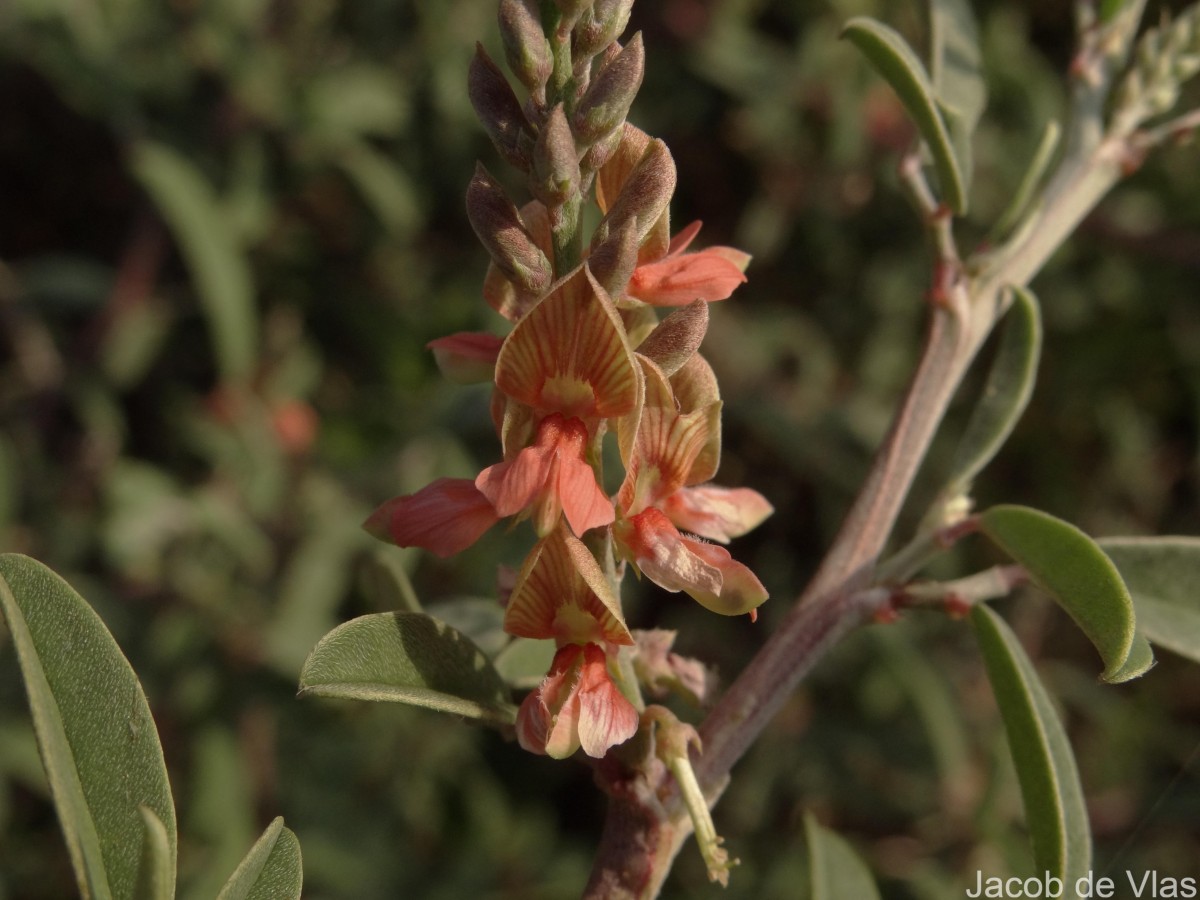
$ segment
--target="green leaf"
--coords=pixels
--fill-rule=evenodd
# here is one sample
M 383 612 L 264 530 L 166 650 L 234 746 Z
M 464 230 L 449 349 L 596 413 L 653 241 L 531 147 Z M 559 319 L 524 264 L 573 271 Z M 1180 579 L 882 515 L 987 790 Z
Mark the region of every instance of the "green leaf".
M 1014 288 L 1014 301 L 1005 318 L 999 345 L 982 395 L 971 415 L 951 468 L 953 474 L 943 494 L 950 497 L 967 490 L 971 481 L 994 457 L 1008 438 L 1027 405 L 1035 383 L 1041 350 L 1042 332 L 1040 314 L 1036 298 L 1027 289 Z
M 219 371 L 225 381 L 241 381 L 249 377 L 258 353 L 258 326 L 254 300 L 253 278 L 248 261 L 220 207 L 214 189 L 190 160 L 168 146 L 147 140 L 134 145 L 130 156 L 133 174 L 155 202 L 173 234 L 193 279 L 204 312 L 207 318 Z
M 1132 596 L 1136 610 L 1138 630 L 1152 642 L 1200 663 L 1200 537 L 1166 537 L 1144 538 L 1104 538 L 1099 543 L 1119 570 Z
M 135 900 L 171 900 L 174 896 L 174 855 L 170 837 L 165 826 L 151 808 L 143 805 L 138 809 L 142 816 L 145 830 L 137 883 L 134 894 Z
M 217 900 L 288 900 L 301 897 L 303 877 L 300 844 L 294 833 L 285 827 L 283 817 L 276 817 L 249 851 L 218 895 Z
M 166 860 L 153 848 L 146 852 L 167 867 L 152 880 L 164 881 L 173 892 L 175 877 L 176 829 L 174 808 L 160 743 L 142 688 L 121 651 L 95 612 L 65 581 L 42 564 L 19 554 L 0 555 L 0 609 L 7 621 L 26 686 L 42 758 L 81 894 L 93 898 L 129 898 L 137 895 L 147 824 L 141 807 L 149 808 L 166 832 Z
M 895 90 L 929 149 L 938 177 L 945 203 L 958 215 L 965 213 L 967 208 L 966 183 L 956 155 L 954 144 L 938 102 L 936 91 L 922 63 L 901 35 L 888 26 L 867 17 L 855 17 L 847 22 L 842 32 L 863 53 L 874 68 Z
M 930 51 L 930 80 L 949 132 L 964 183 L 969 185 L 973 166 L 971 139 L 987 102 L 987 89 L 981 73 L 982 65 L 977 24 L 968 0 L 929 0 Z
M 556 651 L 554 641 L 519 637 L 513 639 L 496 656 L 493 661 L 497 671 L 506 683 L 517 689 L 532 689 L 538 686 L 548 673 Z
M 301 694 L 406 703 L 478 719 L 507 724 L 515 721 L 515 710 L 503 680 L 477 646 L 461 634 L 431 616 L 422 613 L 400 612 L 368 615 L 346 622 L 322 638 L 305 662 L 300 679 Z
M 972 610 L 972 620 L 988 674 L 1004 722 L 1010 748 L 1021 788 L 1037 872 L 1048 872 L 1070 886 L 1089 872 L 1091 863 L 1090 827 L 1075 759 L 1061 723 L 1033 667 L 1014 634 L 997 614 L 981 603 Z
M 1095 542 L 1075 526 L 1041 511 L 1019 506 L 1000 505 L 980 514 L 980 530 L 1029 572 L 1030 577 L 1063 607 L 1095 645 L 1105 664 L 1101 678 L 1107 682 L 1118 683 L 1141 675 L 1153 665 L 1152 653 L 1136 633 L 1133 601 L 1116 567 Z
M 810 900 L 842 900 L 847 897 L 856 900 L 878 900 L 880 894 L 869 870 L 849 844 L 841 837 L 820 825 L 811 813 L 805 813 L 805 832 L 810 861 Z

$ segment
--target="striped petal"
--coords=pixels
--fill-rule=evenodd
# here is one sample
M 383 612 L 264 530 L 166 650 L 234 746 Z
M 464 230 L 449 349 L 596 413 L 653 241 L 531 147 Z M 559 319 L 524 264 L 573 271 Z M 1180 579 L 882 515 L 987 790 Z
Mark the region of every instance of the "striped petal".
M 666 498 L 684 485 L 699 455 L 710 442 L 714 417 L 712 409 L 701 409 L 688 413 L 679 411 L 669 380 L 653 362 L 639 355 L 638 360 L 642 367 L 646 385 L 645 399 L 625 477 L 617 496 L 618 503 L 627 516 L 632 516 Z
M 633 359 L 619 316 L 605 292 L 597 285 L 586 267 L 579 267 L 519 321 L 500 351 L 496 373 L 497 387 L 512 398 L 540 410 L 584 418 L 621 416 L 635 406 L 637 390 Z
M 583 543 L 560 527 L 536 546 L 523 566 L 506 608 L 504 626 L 507 632 L 517 636 L 541 639 L 553 638 L 559 643 L 587 643 L 633 644 L 633 639 L 624 621 L 619 603 L 595 559 Z

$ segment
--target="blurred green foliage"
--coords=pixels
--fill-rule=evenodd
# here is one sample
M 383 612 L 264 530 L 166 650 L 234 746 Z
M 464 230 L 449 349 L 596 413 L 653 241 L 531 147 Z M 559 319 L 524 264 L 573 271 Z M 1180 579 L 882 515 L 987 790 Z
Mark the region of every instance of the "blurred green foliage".
M 210 897 L 276 813 L 300 836 L 307 897 L 558 898 L 579 893 L 604 808 L 585 767 L 536 759 L 490 733 L 428 711 L 294 698 L 299 666 L 316 641 L 340 620 L 389 608 L 363 573 L 381 552 L 405 567 L 425 605 L 494 594 L 497 566 L 520 559 L 522 535 L 495 534 L 449 562 L 378 546 L 358 526 L 375 504 L 443 475 L 470 475 L 496 457 L 485 391 L 444 385 L 423 345 L 453 330 L 500 327 L 479 297 L 486 262 L 461 209 L 474 161 L 494 156 L 466 101 L 465 72 L 475 39 L 496 47 L 493 0 L 269 2 L 265 0 L 8 0 L 0 19 L 0 547 L 46 561 L 93 603 L 140 674 L 160 728 L 180 814 L 181 896 Z M 876 446 L 915 356 L 927 270 L 921 234 L 894 186 L 894 159 L 912 138 L 895 99 L 836 33 L 849 15 L 874 14 L 914 38 L 921 32 L 915 5 L 884 0 L 640 0 L 632 22 L 648 39 L 647 80 L 630 118 L 671 146 L 681 173 L 675 220 L 705 219 L 705 239 L 755 253 L 748 286 L 717 309 L 706 345 L 726 398 L 724 482 L 759 488 L 779 511 L 736 550 L 774 593 L 757 625 L 702 615 L 691 605 L 649 590 L 630 603 L 631 624 L 681 628 L 677 648 L 736 674 L 812 572 Z M 715 818 L 740 866 L 723 897 L 793 898 L 802 882 L 804 813 L 811 810 L 864 853 L 889 899 L 958 897 L 978 868 L 996 875 L 1030 868 L 1017 788 L 970 630 L 933 615 L 859 632 L 818 669 L 739 768 Z M 1197 423 L 1200 406 L 1200 171 L 1193 146 L 1156 157 L 1099 210 L 1035 285 L 1046 315 L 1046 358 L 1027 418 L 977 487 L 981 502 L 1032 502 L 1097 534 L 1199 533 Z M 1118 689 L 1096 685 L 1090 646 L 1046 599 L 1027 594 L 1008 606 L 1009 618 L 1065 708 L 1097 837 L 1097 866 L 1193 876 L 1200 807 L 1194 749 L 1200 739 L 1200 671 L 1166 654 L 1151 676 Z M 1046 120 L 1059 114 L 1070 41 L 1069 4 L 1016 2 L 979 9 L 991 103 L 978 137 L 969 239 L 981 239 L 1014 190 Z M 58 898 L 73 890 L 7 638 L 0 648 L 0 898 Z M 685 847 L 666 896 L 716 895 L 693 848 Z M 934 447 L 926 494 L 947 471 L 953 440 Z M 967 395 L 946 429 L 951 439 L 966 419 Z

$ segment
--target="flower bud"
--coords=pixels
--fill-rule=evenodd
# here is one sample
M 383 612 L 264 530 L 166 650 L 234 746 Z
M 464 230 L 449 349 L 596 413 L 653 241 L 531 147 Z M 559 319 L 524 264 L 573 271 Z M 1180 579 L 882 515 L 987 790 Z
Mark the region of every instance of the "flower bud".
M 564 34 L 571 30 L 575 24 L 593 5 L 594 0 L 554 0 L 554 5 L 559 9 L 562 19 L 559 26 Z
M 626 221 L 622 227 L 597 246 L 590 254 L 587 261 L 588 266 L 597 281 L 612 298 L 621 298 L 637 264 L 638 250 L 637 225 L 636 219 L 632 218 Z
M 708 324 L 708 304 L 702 300 L 697 300 L 687 306 L 682 307 L 664 318 L 653 332 L 637 347 L 637 351 L 657 364 L 668 378 L 678 373 L 697 351 L 705 335 Z
M 499 29 L 504 44 L 506 60 L 511 71 L 531 94 L 544 97 L 544 91 L 553 69 L 552 51 L 543 31 L 537 6 L 537 0 L 501 0 L 498 13 Z
M 533 133 L 519 101 L 501 70 L 488 56 L 481 45 L 477 43 L 475 55 L 470 65 L 468 75 L 468 93 L 470 102 L 501 157 L 524 173 L 530 169 L 530 154 L 534 141 Z
M 592 144 L 586 150 L 580 162 L 581 171 L 585 174 L 590 174 L 599 170 L 613 155 L 620 145 L 624 136 L 624 128 L 616 128 L 612 133 Z
M 500 186 L 481 164 L 477 164 L 476 171 L 468 187 L 467 196 L 467 214 L 473 229 L 499 269 L 520 288 L 534 292 L 541 292 L 551 283 L 553 272 L 551 264 L 525 227 L 516 208 Z
M 592 7 L 582 18 L 574 31 L 573 56 L 577 59 L 591 58 L 618 39 L 627 26 L 634 0 L 596 0 Z
M 605 137 L 622 126 L 642 81 L 645 59 L 642 39 L 639 31 L 629 42 L 600 72 L 581 98 L 572 121 L 573 131 L 581 144 L 590 144 Z
M 575 141 L 565 115 L 562 104 L 558 104 L 548 114 L 539 134 L 533 150 L 530 189 L 538 200 L 548 207 L 560 206 L 566 199 L 579 192 L 580 178 L 580 166 L 577 158 Z
M 676 183 L 676 171 L 673 159 L 664 142 L 654 138 L 650 142 L 621 187 L 620 192 L 596 230 L 592 245 L 596 247 L 613 233 L 621 229 L 629 219 L 636 219 L 639 247 L 668 208 Z

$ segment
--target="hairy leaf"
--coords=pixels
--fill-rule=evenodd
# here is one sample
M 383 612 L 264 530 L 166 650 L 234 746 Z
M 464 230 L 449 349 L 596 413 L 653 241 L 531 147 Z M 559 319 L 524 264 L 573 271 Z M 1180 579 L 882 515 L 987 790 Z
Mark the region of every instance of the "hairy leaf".
M 176 832 L 174 808 L 161 747 L 141 685 L 109 632 L 87 602 L 62 579 L 43 564 L 17 554 L 0 555 L 0 609 L 8 623 L 27 690 L 39 746 L 81 895 L 90 898 L 154 896 L 137 892 L 145 856 L 166 869 L 151 876 L 148 870 L 143 883 L 157 882 L 174 891 Z M 166 859 L 162 858 L 161 847 L 142 850 L 146 839 L 161 844 L 162 834 L 148 834 L 143 807 L 150 811 L 166 833 Z
M 1132 596 L 1136 610 L 1138 630 L 1152 642 L 1200 663 L 1200 537 L 1105 538 L 1098 543 L 1118 568 Z
M 299 842 L 292 830 L 285 828 L 283 817 L 277 817 L 269 825 L 247 854 L 218 895 L 217 900 L 291 900 L 300 898 L 303 879 L 301 851 Z
M 945 203 L 957 214 L 965 214 L 967 207 L 966 182 L 955 151 L 954 143 L 938 102 L 937 93 L 922 63 L 902 36 L 890 27 L 868 17 L 855 17 L 846 23 L 842 34 L 858 47 L 877 71 L 897 93 L 929 149 L 938 177 Z
M 466 637 L 435 618 L 422 613 L 398 612 L 363 616 L 344 623 L 322 638 L 305 662 L 300 679 L 301 694 L 406 703 L 488 721 L 506 723 L 515 721 L 515 707 L 510 703 L 505 683 L 479 648 Z
M 1104 662 L 1103 680 L 1118 683 L 1141 675 L 1153 665 L 1153 656 L 1145 642 L 1136 632 L 1133 601 L 1116 567 L 1095 542 L 1075 526 L 1041 511 L 1014 505 L 992 507 L 980 516 L 980 530 L 1029 572 L 1032 579 L 1052 596 L 1072 617 L 1097 648 Z
M 972 610 L 972 621 L 1003 721 L 1021 788 L 1037 872 L 1048 872 L 1069 886 L 1088 873 L 1091 863 L 1090 827 L 1075 759 L 1062 725 L 1032 665 L 1013 633 L 998 615 L 981 603 Z
M 981 398 L 973 411 L 952 465 L 952 477 L 944 493 L 951 495 L 967 489 L 970 483 L 1003 446 L 1027 406 L 1036 378 L 1041 349 L 1042 332 L 1040 314 L 1036 299 L 1030 291 L 1014 288 L 1014 301 L 1005 318 L 999 345 Z
M 145 829 L 137 881 L 133 897 L 137 900 L 171 900 L 174 896 L 175 857 L 171 836 L 158 816 L 147 806 L 143 805 L 139 808 Z
M 820 825 L 810 813 L 805 815 L 805 832 L 810 861 L 810 900 L 840 900 L 851 897 L 855 900 L 878 900 L 879 893 L 871 873 L 856 853 L 844 839 Z
M 982 65 L 977 24 L 969 0 L 929 0 L 930 52 L 930 80 L 949 132 L 964 183 L 969 186 L 973 164 L 971 140 L 978 122 L 986 106 L 987 91 L 981 70 Z

